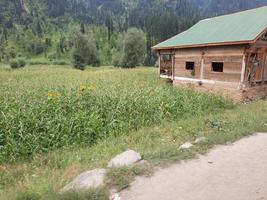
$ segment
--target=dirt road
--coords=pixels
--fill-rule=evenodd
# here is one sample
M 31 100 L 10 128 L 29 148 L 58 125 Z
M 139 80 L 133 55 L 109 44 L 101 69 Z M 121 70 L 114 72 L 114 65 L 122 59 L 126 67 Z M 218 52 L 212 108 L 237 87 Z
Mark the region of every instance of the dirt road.
M 241 140 L 231 145 L 223 146 L 218 146 L 213 149 L 207 154 L 196 159 L 185 162 L 179 164 L 175 164 L 166 168 L 157 170 L 153 176 L 149 178 L 139 177 L 132 185 L 130 189 L 121 193 L 121 200 L 267 200 L 267 134 L 261 133 Z

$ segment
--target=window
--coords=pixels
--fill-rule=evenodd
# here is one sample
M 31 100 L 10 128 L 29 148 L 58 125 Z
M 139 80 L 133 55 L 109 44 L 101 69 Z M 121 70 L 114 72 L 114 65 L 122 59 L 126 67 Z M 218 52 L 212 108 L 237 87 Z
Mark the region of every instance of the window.
M 194 70 L 195 68 L 195 62 L 186 62 L 186 70 Z
M 223 68 L 224 64 L 223 62 L 212 62 L 212 71 L 217 72 L 223 72 Z

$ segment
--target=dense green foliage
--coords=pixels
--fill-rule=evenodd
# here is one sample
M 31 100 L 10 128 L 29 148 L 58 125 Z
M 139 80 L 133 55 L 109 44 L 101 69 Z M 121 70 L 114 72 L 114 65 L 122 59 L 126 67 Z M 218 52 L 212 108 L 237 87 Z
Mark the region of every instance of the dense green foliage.
M 252 0 L 254 1 L 248 0 L 189 0 L 192 2 L 198 5 L 200 9 L 203 14 L 203 16 L 209 17 L 210 16 L 215 16 L 241 11 L 239 10 L 244 10 L 258 7 L 267 5 L 267 1 L 265 0 Z
M 37 71 L 33 68 L 11 72 L 2 69 L 0 75 L 0 111 L 0 144 L 1 148 L 0 157 L 1 161 L 7 160 L 9 161 L 24 157 L 29 158 L 34 153 L 42 153 L 57 149 L 64 147 L 90 145 L 95 144 L 98 140 L 113 135 L 117 136 L 142 127 L 160 123 L 163 120 L 176 120 L 183 117 L 197 115 L 226 107 L 229 105 L 221 98 L 205 94 L 198 94 L 191 91 L 176 89 L 166 83 L 159 81 L 153 69 L 147 70 L 139 69 L 130 71 L 126 70 L 108 70 L 86 71 L 82 74 L 78 71 L 59 68 L 48 69 Z
M 120 36 L 125 34 L 130 27 L 135 27 L 145 32 L 146 42 L 146 56 L 143 64 L 148 65 L 153 65 L 156 60 L 156 56 L 151 50 L 152 46 L 186 29 L 202 18 L 260 6 L 267 4 L 267 0 L 231 0 L 227 1 L 211 0 L 178 0 L 176 1 L 168 0 L 64 0 L 0 0 L 0 59 L 5 61 L 18 57 L 26 57 L 29 59 L 37 57 L 42 57 L 49 61 L 62 60 L 70 60 L 73 45 L 71 40 L 72 30 L 77 28 L 84 34 L 90 33 L 91 37 L 95 40 L 96 44 L 102 64 L 106 65 L 110 65 L 114 59 L 114 52 L 121 52 L 116 43 Z M 117 59 L 123 55 L 115 55 Z
M 17 58 L 19 59 L 14 59 L 10 61 L 10 65 L 12 69 L 20 68 L 25 67 L 26 63 L 26 61 L 22 58 Z
M 98 66 L 100 65 L 99 55 L 95 42 L 92 37 L 87 36 L 82 33 L 83 32 L 75 31 L 72 37 L 73 37 L 72 42 L 74 47 L 73 49 L 72 56 L 74 67 L 78 69 L 84 70 L 86 65 L 89 64 L 89 65 Z
M 114 61 L 114 66 L 118 66 L 126 68 L 131 68 L 142 65 L 144 62 L 145 57 L 146 53 L 145 36 L 145 35 L 142 31 L 135 28 L 129 28 L 127 32 L 123 41 L 123 47 L 121 52 L 119 52 L 119 56 L 121 56 Z

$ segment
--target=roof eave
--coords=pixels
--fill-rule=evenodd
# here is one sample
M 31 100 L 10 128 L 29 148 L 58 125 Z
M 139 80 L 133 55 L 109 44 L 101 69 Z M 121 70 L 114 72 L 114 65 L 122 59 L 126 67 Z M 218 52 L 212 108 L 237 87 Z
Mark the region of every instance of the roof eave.
M 202 44 L 187 45 L 175 46 L 159 47 L 155 47 L 157 46 L 152 47 L 152 50 L 156 51 L 159 50 L 177 49 L 190 48 L 202 47 L 217 46 L 234 45 L 249 44 L 254 43 L 257 41 L 255 40 L 247 40 L 243 41 L 229 42 L 212 43 Z

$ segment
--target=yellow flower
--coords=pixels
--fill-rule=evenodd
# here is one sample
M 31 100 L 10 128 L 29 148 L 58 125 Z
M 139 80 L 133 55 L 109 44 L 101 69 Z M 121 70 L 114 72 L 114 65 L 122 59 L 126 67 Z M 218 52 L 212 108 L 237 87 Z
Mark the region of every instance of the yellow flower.
M 94 85 L 91 83 L 84 85 L 86 84 L 80 83 L 79 86 L 79 95 L 82 95 L 85 91 L 88 92 L 93 92 L 94 88 Z
M 51 99 L 59 97 L 61 95 L 58 93 L 52 92 L 48 92 L 48 99 Z
M 89 83 L 87 87 L 88 91 L 91 92 L 94 90 L 94 85 L 91 83 Z
M 79 86 L 79 91 L 82 92 L 86 89 L 85 85 L 83 85 L 82 82 Z

